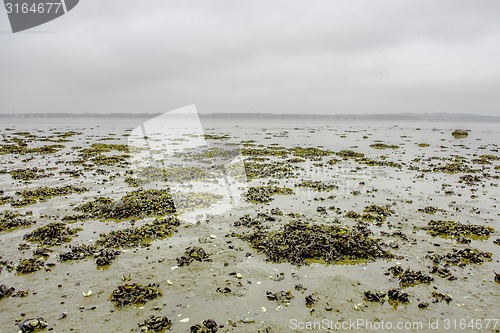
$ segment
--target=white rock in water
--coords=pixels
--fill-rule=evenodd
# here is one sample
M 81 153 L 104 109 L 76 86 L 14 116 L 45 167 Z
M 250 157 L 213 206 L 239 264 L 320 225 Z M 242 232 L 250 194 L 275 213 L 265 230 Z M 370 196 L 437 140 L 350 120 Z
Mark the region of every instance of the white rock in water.
M 180 322 L 185 323 L 189 322 L 189 317 L 185 318 L 184 318 L 180 320 Z

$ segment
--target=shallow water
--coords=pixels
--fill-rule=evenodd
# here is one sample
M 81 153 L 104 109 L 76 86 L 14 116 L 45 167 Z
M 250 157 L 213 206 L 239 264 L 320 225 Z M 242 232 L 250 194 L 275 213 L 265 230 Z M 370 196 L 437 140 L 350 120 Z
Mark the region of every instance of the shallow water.
M 181 214 L 184 221 L 173 237 L 154 242 L 149 248 L 126 249 L 107 269 L 97 270 L 92 259 L 59 263 L 58 254 L 67 251 L 66 245 L 56 247 L 47 261 L 57 264 L 49 271 L 41 270 L 25 276 L 3 268 L 0 283 L 30 292 L 26 298 L 5 298 L 0 300 L 0 332 L 17 331 L 16 320 L 43 316 L 54 332 L 123 332 L 137 329 L 138 324 L 151 314 L 167 316 L 173 323 L 172 332 L 187 332 L 190 326 L 209 318 L 224 326 L 221 331 L 256 332 L 271 328 L 270 332 L 339 331 L 340 323 L 359 320 L 356 330 L 363 332 L 375 331 L 383 322 L 395 326 L 400 322 L 414 325 L 409 331 L 432 331 L 437 322 L 439 330 L 475 332 L 481 322 L 483 332 L 500 330 L 498 304 L 500 285 L 494 282 L 494 270 L 499 271 L 500 247 L 492 242 L 500 237 L 498 198 L 498 159 L 490 165 L 473 165 L 486 175 L 478 185 L 470 186 L 457 182 L 464 173 L 422 172 L 411 167 L 425 168 L 440 161 L 424 158 L 462 156 L 470 160 L 484 154 L 499 156 L 500 130 L 498 124 L 463 124 L 396 121 L 392 122 L 338 121 L 332 122 L 298 119 L 236 120 L 235 119 L 202 119 L 204 134 L 229 135 L 227 140 L 210 140 L 211 144 L 220 147 L 243 147 L 242 140 L 256 140 L 255 145 L 294 147 L 320 147 L 334 151 L 352 149 L 374 159 L 384 155 L 389 160 L 402 164 L 402 168 L 372 167 L 348 159 L 329 167 L 314 166 L 315 160 L 301 163 L 300 177 L 277 179 L 278 183 L 296 190 L 293 196 L 276 196 L 268 205 L 257 205 L 238 200 L 233 204 Z M 129 137 L 123 136 L 148 119 L 4 119 L 1 125 L 3 139 L 10 139 L 15 131 L 28 131 L 40 137 L 59 131 L 76 131 L 82 134 L 69 137 L 64 149 L 50 155 L 34 155 L 30 161 L 23 155 L 0 155 L 0 171 L 31 167 L 52 168 L 53 176 L 26 183 L 12 179 L 8 173 L 0 175 L 0 188 L 9 196 L 22 189 L 72 184 L 89 188 L 88 192 L 56 198 L 19 208 L 2 205 L 1 210 L 31 211 L 36 224 L 29 228 L 0 233 L 0 253 L 2 260 L 15 261 L 30 256 L 36 245 L 32 244 L 29 250 L 17 250 L 25 233 L 74 213 L 73 207 L 97 196 L 119 198 L 132 189 L 123 180 L 129 166 L 104 166 L 85 171 L 80 178 L 71 178 L 59 171 L 78 168 L 66 162 L 77 159 L 78 152 L 70 147 L 88 145 L 94 142 L 127 144 Z M 296 212 L 317 223 L 354 225 L 355 221 L 331 210 L 326 214 L 317 213 L 316 207 L 339 207 L 342 212 L 353 210 L 360 213 L 370 203 L 381 205 L 390 204 L 395 213 L 381 226 L 370 225 L 370 229 L 388 245 L 397 244 L 391 251 L 398 257 L 391 261 L 380 260 L 356 265 L 331 265 L 313 264 L 301 267 L 266 262 L 266 257 L 230 233 L 249 231 L 233 225 L 244 213 L 254 215 L 278 206 L 285 213 Z M 432 283 L 406 288 L 412 302 L 394 308 L 388 304 L 369 303 L 363 297 L 364 290 L 377 291 L 399 286 L 397 280 L 383 273 L 397 263 L 428 274 L 432 262 L 425 257 L 429 252 L 444 253 L 468 246 L 493 253 L 492 262 L 450 268 L 457 280 L 451 281 L 435 276 Z M 472 240 L 470 245 L 457 244 L 454 240 L 430 236 L 423 228 L 430 219 L 445 219 L 494 227 L 495 231 L 487 240 Z M 120 277 L 130 275 L 134 283 L 159 283 L 164 295 L 141 306 L 118 309 L 108 300 L 110 292 L 124 281 Z M 129 227 L 130 221 L 115 222 L 90 219 L 70 225 L 84 228 L 70 244 L 94 243 L 101 232 Z M 177 267 L 177 260 L 187 246 L 202 246 L 211 256 L 212 262 L 195 262 L 186 267 Z M 146 186 L 153 188 L 175 187 L 200 191 L 225 191 L 224 184 L 205 182 L 173 184 L 158 182 Z M 293 187 L 301 178 L 334 181 L 340 189 L 330 192 L 317 192 Z M 295 297 L 287 307 L 266 299 L 266 291 L 281 291 L 293 290 Z M 431 293 L 434 289 L 453 297 L 452 303 L 432 303 Z M 450 135 L 455 128 L 470 129 L 468 138 L 457 140 Z M 305 296 L 315 292 L 320 296 L 312 311 L 305 304 Z M 402 231 L 409 239 L 404 241 L 396 237 L 381 236 L 380 231 Z M 378 141 L 401 148 L 379 150 L 368 147 Z M 427 206 L 435 206 L 442 210 L 431 216 L 417 210 Z M 270 224 L 272 229 L 278 229 L 289 220 L 285 216 Z M 218 293 L 215 289 L 226 286 L 233 291 L 229 294 Z M 293 288 L 299 282 L 307 289 L 303 294 Z M 252 180 L 251 185 L 264 184 L 270 179 Z M 428 309 L 418 309 L 419 302 L 430 302 Z M 284 272 L 284 279 L 276 282 L 272 277 Z M 37 140 L 29 145 L 56 144 Z M 85 298 L 82 293 L 92 289 L 93 295 Z M 66 319 L 56 320 L 62 312 L 68 313 Z M 301 329 L 302 325 L 316 325 L 315 329 Z M 100 141 L 113 135 L 118 140 Z M 428 143 L 430 147 L 420 148 L 418 143 Z M 229 273 L 242 273 L 242 280 Z M 104 169 L 101 175 L 95 169 Z

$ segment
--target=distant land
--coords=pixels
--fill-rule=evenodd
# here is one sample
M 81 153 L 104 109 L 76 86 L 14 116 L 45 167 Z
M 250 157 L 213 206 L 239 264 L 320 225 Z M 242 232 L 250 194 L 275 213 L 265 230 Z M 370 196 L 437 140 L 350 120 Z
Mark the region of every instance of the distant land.
M 380 114 L 337 114 L 333 115 L 325 114 L 288 114 L 266 113 L 220 113 L 200 114 L 200 118 L 242 119 L 281 119 L 286 118 L 301 119 L 334 120 L 383 120 L 436 121 L 459 122 L 489 122 L 500 123 L 500 117 L 471 114 L 445 113 L 402 113 Z M 75 114 L 71 113 L 46 113 L 16 114 L 0 113 L 0 118 L 145 118 L 149 119 L 160 115 L 163 113 L 79 113 Z

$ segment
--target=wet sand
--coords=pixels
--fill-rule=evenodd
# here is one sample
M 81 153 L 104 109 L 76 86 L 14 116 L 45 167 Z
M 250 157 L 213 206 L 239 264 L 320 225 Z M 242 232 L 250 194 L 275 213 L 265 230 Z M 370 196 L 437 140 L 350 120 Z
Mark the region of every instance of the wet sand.
M 292 122 L 248 123 L 244 126 L 216 121 L 205 129 L 210 147 L 237 151 L 247 163 L 282 163 L 293 170 L 287 177 L 256 177 L 243 183 L 233 179 L 233 184 L 240 186 L 274 185 L 293 189 L 294 195 L 272 195 L 269 203 L 246 202 L 244 195 L 229 206 L 226 198 L 207 209 L 194 207 L 178 214 L 182 222 L 171 237 L 155 240 L 147 247 L 121 248 L 122 253 L 107 267 L 96 267 L 93 257 L 61 263 L 59 254 L 69 251 L 69 245 L 95 244 L 100 234 L 151 223 L 155 216 L 123 218 L 117 221 L 88 216 L 66 226 L 83 229 L 70 241 L 54 247 L 45 262 L 56 264 L 25 275 L 16 273 L 16 266 L 21 258 L 30 258 L 37 245 L 22 239 L 25 235 L 52 222 L 61 222 L 66 215 L 81 214 L 75 208 L 98 197 L 108 197 L 117 200 L 138 189 L 123 181 L 134 174 L 127 160 L 111 160 L 99 165 L 90 158 L 82 162 L 82 152 L 93 144 L 128 144 L 130 130 L 140 124 L 91 124 L 44 125 L 2 124 L 3 146 L 27 142 L 29 148 L 60 144 L 54 153 L 25 152 L 0 154 L 0 197 L 8 197 L 0 208 L 20 213 L 20 217 L 33 221 L 33 226 L 0 232 L 1 284 L 28 292 L 26 297 L 5 297 L 0 300 L 0 332 L 18 331 L 16 321 L 43 317 L 54 332 L 121 332 L 133 330 L 150 315 L 165 316 L 172 321 L 172 332 L 188 332 L 191 326 L 208 319 L 216 320 L 221 332 L 262 332 L 345 331 L 344 322 L 356 321 L 356 331 L 371 332 L 385 323 L 414 325 L 408 331 L 433 331 L 436 323 L 441 330 L 472 332 L 482 323 L 482 331 L 493 332 L 500 330 L 498 304 L 500 284 L 494 282 L 494 271 L 500 272 L 498 261 L 500 247 L 493 242 L 500 238 L 498 221 L 499 129 L 495 124 L 399 123 L 316 123 Z M 360 223 L 359 219 L 347 217 L 349 211 L 360 213 L 371 204 L 390 207 L 394 212 L 380 223 L 364 222 L 384 249 L 392 253 L 393 259 L 363 260 L 359 262 L 322 264 L 320 259 L 299 267 L 286 262 L 273 263 L 239 236 L 255 232 L 252 227 L 234 226 L 246 213 L 253 217 L 260 213 L 274 216 L 274 220 L 263 223 L 264 231 L 279 231 L 286 224 L 297 219 L 313 224 L 353 227 Z M 196 166 L 209 172 L 207 179 L 145 182 L 143 188 L 216 193 L 227 189 L 217 168 L 209 168 L 211 157 L 192 158 L 194 153 L 179 145 L 179 155 L 169 160 L 169 166 Z M 470 244 L 458 243 L 456 237 L 432 237 L 426 229 L 430 220 L 444 220 L 491 227 L 495 230 L 486 237 L 468 237 Z M 158 283 L 163 295 L 146 303 L 118 308 L 109 299 L 111 291 L 126 282 L 143 284 Z M 431 273 L 434 263 L 429 256 L 472 248 L 491 254 L 491 259 L 479 264 L 467 263 L 462 267 L 441 262 L 436 266 L 449 268 L 454 281 Z M 18 207 L 11 206 L 18 190 L 73 185 L 88 191 L 48 199 Z M 432 282 L 401 288 L 396 278 L 387 273 L 389 268 L 399 265 L 432 277 Z M 387 291 L 391 288 L 408 293 L 410 302 L 394 305 L 367 301 L 364 291 Z M 177 259 L 191 246 L 202 247 L 211 259 L 179 267 Z M 12 179 L 11 170 L 37 167 L 49 176 L 27 181 Z M 334 183 L 337 187 L 327 192 L 295 186 L 303 179 Z M 287 304 L 269 300 L 266 292 L 290 291 L 295 295 Z M 331 152 L 324 156 L 303 156 L 294 147 L 315 148 Z M 342 157 L 342 149 L 364 154 L 371 161 Z M 466 138 L 456 139 L 451 135 L 454 129 L 464 127 L 471 130 Z M 450 295 L 451 302 L 433 302 L 432 291 Z M 254 150 L 276 150 L 276 146 L 287 155 L 256 154 Z M 457 162 L 464 169 L 453 173 L 442 167 Z M 376 149 L 369 146 L 379 142 L 399 148 Z M 467 175 L 479 176 L 470 184 L 459 178 Z M 128 152 L 111 150 L 103 156 L 124 155 Z M 437 207 L 433 215 L 418 210 L 426 207 Z M 306 298 L 311 294 L 318 301 L 306 307 Z M 279 208 L 285 215 L 270 214 L 272 208 Z M 61 171 L 81 171 L 78 178 Z M 70 131 L 78 133 L 67 137 L 55 133 Z M 420 303 L 429 303 L 426 308 L 418 308 Z M 291 157 L 304 160 L 290 162 Z M 27 131 L 37 137 L 18 132 Z M 92 290 L 88 298 L 82 294 Z M 327 164 L 334 158 L 339 162 Z

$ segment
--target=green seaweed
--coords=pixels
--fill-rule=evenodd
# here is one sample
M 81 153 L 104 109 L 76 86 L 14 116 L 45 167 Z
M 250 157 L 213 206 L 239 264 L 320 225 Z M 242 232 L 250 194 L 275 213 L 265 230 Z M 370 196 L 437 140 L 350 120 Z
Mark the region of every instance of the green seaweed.
M 58 222 L 54 222 L 45 226 L 38 228 L 33 231 L 29 233 L 24 235 L 23 239 L 27 241 L 36 243 L 40 245 L 51 246 L 56 246 L 71 241 L 81 228 L 70 228 L 66 227 L 66 224 Z
M 257 204 L 263 203 L 265 204 L 270 202 L 273 200 L 272 196 L 277 194 L 282 195 L 290 195 L 294 194 L 293 190 L 289 188 L 285 187 L 272 186 L 268 185 L 269 186 L 255 186 L 249 187 L 246 193 L 244 194 L 246 201 Z
M 405 269 L 398 265 L 389 268 L 388 270 L 393 276 L 398 278 L 400 287 L 404 288 L 421 284 L 428 284 L 434 280 L 431 276 L 425 275 L 420 271 L 414 271 L 409 268 Z
M 370 145 L 371 148 L 382 150 L 380 149 L 396 149 L 400 148 L 399 146 L 395 145 L 389 145 L 382 143 L 375 143 Z
M 472 224 L 464 224 L 457 222 L 453 221 L 441 220 L 430 220 L 426 228 L 427 232 L 433 236 L 450 237 L 458 239 L 463 237 L 479 239 L 489 239 L 490 234 L 494 232 L 493 228 L 489 226 L 476 225 Z
M 19 213 L 6 210 L 8 211 L 0 212 L 0 232 L 7 231 L 11 231 L 20 228 L 26 228 L 32 226 L 35 222 L 29 219 L 21 218 Z
M 310 188 L 316 191 L 331 191 L 339 189 L 339 187 L 335 184 L 331 182 L 309 180 L 306 180 L 302 179 L 300 183 L 295 184 L 295 186 L 300 187 L 305 187 Z
M 190 247 L 186 248 L 184 254 L 180 257 L 176 258 L 179 267 L 180 266 L 186 266 L 190 265 L 193 261 L 197 261 L 201 262 L 206 261 L 212 261 L 209 259 L 209 255 L 205 252 L 203 248 L 194 246 L 195 247 Z
M 169 217 L 155 219 L 153 222 L 139 227 L 132 227 L 108 232 L 110 233 L 101 233 L 98 240 L 96 241 L 96 245 L 108 248 L 129 248 L 141 246 L 146 247 L 150 245 L 153 241 L 170 237 L 173 233 L 176 227 L 180 225 L 180 222 L 178 218 L 174 216 L 167 216 Z
M 123 308 L 124 306 L 137 304 L 138 305 L 142 305 L 163 295 L 158 285 L 153 283 L 146 285 L 142 285 L 134 283 L 132 284 L 124 284 L 119 286 L 111 293 L 110 297 L 110 301 L 114 303 L 116 307 Z
M 334 264 L 341 261 L 362 259 L 373 260 L 380 258 L 391 258 L 392 254 L 386 250 L 382 249 L 379 241 L 371 237 L 373 233 L 364 226 L 358 225 L 351 228 L 345 226 L 309 224 L 298 220 L 285 225 L 281 231 L 266 231 L 258 230 L 251 234 L 237 236 L 247 241 L 258 251 L 266 254 L 268 260 L 276 263 L 287 262 L 300 266 L 307 264 L 307 259 L 321 260 L 328 264 Z

